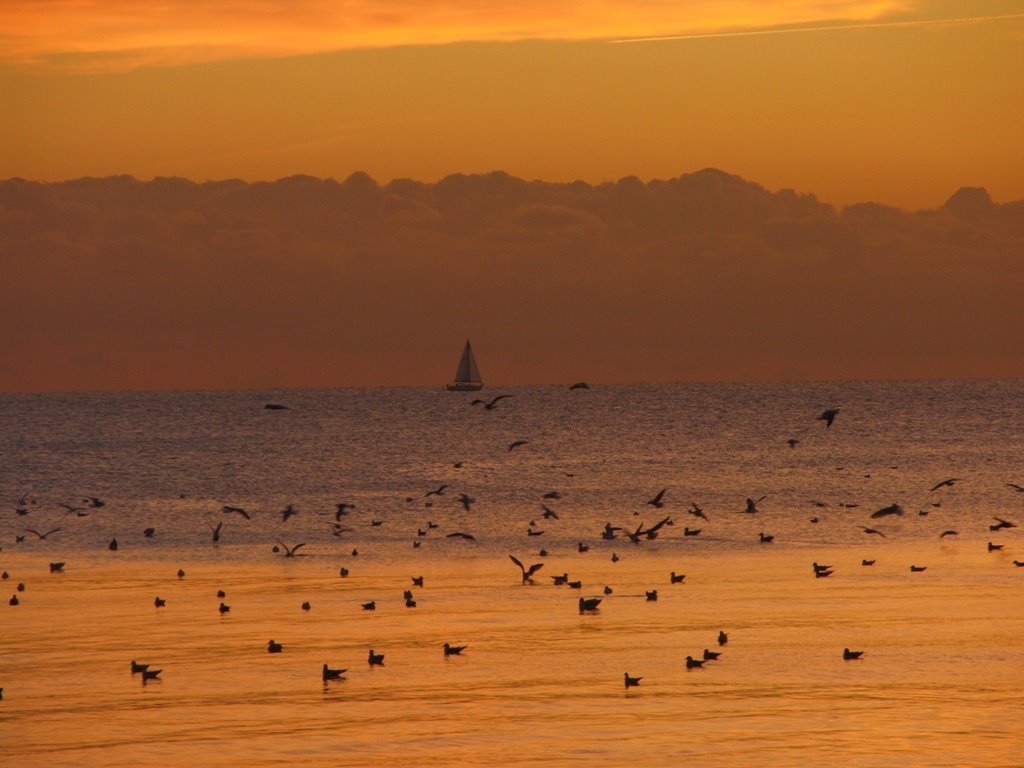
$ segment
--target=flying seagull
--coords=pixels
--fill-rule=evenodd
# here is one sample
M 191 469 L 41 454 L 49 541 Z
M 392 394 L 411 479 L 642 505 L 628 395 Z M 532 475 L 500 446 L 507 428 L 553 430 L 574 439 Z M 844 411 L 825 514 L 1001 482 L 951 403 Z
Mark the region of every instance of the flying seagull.
M 937 483 L 931 487 L 930 491 L 934 491 L 945 486 L 951 487 L 961 478 L 948 478 Z
M 532 583 L 532 575 L 542 568 L 544 564 L 542 563 L 533 564 L 527 569 L 520 560 L 510 553 L 509 557 L 520 569 L 522 573 L 522 583 Z
M 668 488 L 663 488 L 651 499 L 645 503 L 659 509 L 663 508 L 663 498 Z
M 286 545 L 279 541 L 278 544 L 284 551 L 284 555 L 287 557 L 294 557 L 298 549 L 306 545 L 305 543 L 301 543 L 297 544 L 290 548 Z
M 528 441 L 524 439 L 518 439 L 513 441 L 513 442 L 509 444 L 508 451 L 510 452 L 516 448 L 521 446 L 527 444 Z
M 751 514 L 758 512 L 757 505 L 766 498 L 766 495 L 762 495 L 761 497 L 756 500 L 749 497 L 746 500 L 746 507 L 744 511 Z
M 48 536 L 61 530 L 62 528 L 58 527 L 48 531 L 44 533 L 41 533 L 34 529 L 25 529 L 26 532 L 32 533 L 36 535 L 40 540 L 45 540 Z
M 488 402 L 481 399 L 475 399 L 471 401 L 471 405 L 483 404 L 485 410 L 493 410 L 499 401 L 513 396 L 509 394 L 502 394 L 498 395 Z

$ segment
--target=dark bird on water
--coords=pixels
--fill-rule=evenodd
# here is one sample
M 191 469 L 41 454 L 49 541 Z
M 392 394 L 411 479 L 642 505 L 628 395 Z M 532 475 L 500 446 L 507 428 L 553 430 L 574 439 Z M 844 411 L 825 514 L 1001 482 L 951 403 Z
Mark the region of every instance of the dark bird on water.
M 282 404 L 276 403 L 268 403 L 263 407 L 267 410 L 289 410 L 288 406 Z
M 773 543 L 774 539 L 774 535 L 766 534 L 764 532 L 759 532 L 759 539 L 760 543 Z
M 140 673 L 149 668 L 150 664 L 146 663 L 138 663 L 134 658 L 131 662 L 131 673 L 133 674 Z
M 148 668 L 141 670 L 142 682 L 145 683 L 150 680 L 158 679 L 163 669 L 152 670 Z
M 925 571 L 927 567 L 925 566 L 921 566 L 911 565 L 910 567 L 910 571 L 913 572 L 921 572 Z
M 110 541 L 108 545 L 108 549 L 112 551 L 117 551 L 119 546 L 116 537 Z
M 154 606 L 159 608 L 160 607 L 164 607 L 166 604 L 166 600 L 157 596 L 154 600 Z
M 540 563 L 533 564 L 528 568 L 517 558 L 513 555 L 509 554 L 509 558 L 520 568 L 522 576 L 522 583 L 532 583 L 532 575 L 542 568 L 544 564 Z
M 443 648 L 444 656 L 447 657 L 453 655 L 460 655 L 462 651 L 468 647 L 466 646 L 453 646 L 449 643 L 445 641 Z
M 826 421 L 826 428 L 830 428 L 839 411 L 838 407 L 837 408 L 827 409 L 820 414 L 816 419 Z
M 376 609 L 375 601 L 370 601 L 362 604 L 362 609 L 365 610 L 372 611 Z
M 384 660 L 384 654 L 376 654 L 373 649 L 369 649 L 368 662 L 370 666 L 383 666 Z
M 627 671 L 624 675 L 624 686 L 627 690 L 628 688 L 633 687 L 639 686 L 642 677 L 630 677 Z
M 269 653 L 279 653 L 283 651 L 283 645 L 274 641 L 273 639 L 268 641 L 267 649 Z
M 343 674 L 348 670 L 346 668 L 336 669 L 329 668 L 325 662 L 322 667 L 322 680 L 325 681 L 341 679 Z
M 989 552 L 1001 550 L 1004 548 L 1004 545 L 998 545 L 988 541 L 987 548 Z
M 556 491 L 549 491 L 544 494 L 542 498 L 546 500 L 560 500 L 561 496 L 560 492 Z
M 670 583 L 673 584 L 682 583 L 685 578 L 685 574 L 677 574 L 673 571 L 670 575 Z
M 695 659 L 691 656 L 686 656 L 686 665 L 687 669 L 692 669 L 704 667 L 703 666 L 705 662 L 703 659 L 699 660 Z
M 717 641 L 720 646 L 727 644 L 728 640 L 728 635 L 722 629 L 718 635 Z
M 184 578 L 185 574 L 186 575 L 184 570 L 180 568 L 177 572 L 177 576 L 179 579 Z
M 862 559 L 862 566 L 870 566 L 874 565 L 875 561 L 874 559 Z
M 153 538 L 155 532 L 155 528 L 151 527 L 143 529 L 143 534 L 145 538 Z
M 707 661 L 716 660 L 721 656 L 721 652 L 715 652 L 705 648 L 703 652 L 703 660 Z
M 848 648 L 844 648 L 843 652 L 843 656 L 844 660 L 854 660 L 859 659 L 862 655 L 864 651 L 852 651 Z
M 231 607 L 223 602 L 221 602 L 218 609 L 221 614 L 225 614 L 231 610 Z
M 301 609 L 304 611 L 310 611 L 311 609 L 311 603 L 308 601 L 306 601 L 301 604 Z
M 598 611 L 598 607 L 602 601 L 601 598 L 586 598 L 580 597 L 578 603 L 579 613 Z
M 791 449 L 795 449 L 796 445 L 800 442 L 800 440 L 795 438 L 788 438 L 787 443 Z
M 87 497 L 82 500 L 83 502 L 87 502 L 89 507 L 96 508 L 100 508 L 105 506 L 105 501 L 97 497 Z
M 419 576 L 417 577 L 411 577 L 412 584 L 415 586 L 422 587 L 424 586 L 424 576 Z
M 657 601 L 658 597 L 658 593 L 657 590 L 651 590 L 645 591 L 646 601 Z

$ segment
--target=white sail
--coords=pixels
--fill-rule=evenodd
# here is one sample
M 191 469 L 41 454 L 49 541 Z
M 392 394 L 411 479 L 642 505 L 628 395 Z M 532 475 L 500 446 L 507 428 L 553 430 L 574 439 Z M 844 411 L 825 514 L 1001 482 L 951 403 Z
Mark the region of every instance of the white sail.
M 482 388 L 482 381 L 469 340 L 467 340 L 457 371 L 454 383 L 447 386 L 449 390 L 458 391 L 473 391 Z

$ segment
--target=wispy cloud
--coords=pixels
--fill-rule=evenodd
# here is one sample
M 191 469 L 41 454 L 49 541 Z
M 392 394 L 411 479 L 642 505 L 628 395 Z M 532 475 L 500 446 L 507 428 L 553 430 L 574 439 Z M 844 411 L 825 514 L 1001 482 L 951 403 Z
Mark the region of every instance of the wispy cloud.
M 923 3 L 906 0 L 781 0 L 767 4 L 761 0 L 691 0 L 685 3 L 666 3 L 655 0 L 578 0 L 561 3 L 522 0 L 514 4 L 460 2 L 456 0 L 349 0 L 340 3 L 321 0 L 237 0 L 197 3 L 192 0 L 106 0 L 97 3 L 78 0 L 4 0 L 0 7 L 0 66 L 39 70 L 78 71 L 113 71 L 148 66 L 232 59 L 299 55 L 356 48 L 449 43 L 463 41 L 507 41 L 529 39 L 571 40 L 709 36 L 791 25 L 814 26 L 879 22 L 898 14 L 915 14 Z

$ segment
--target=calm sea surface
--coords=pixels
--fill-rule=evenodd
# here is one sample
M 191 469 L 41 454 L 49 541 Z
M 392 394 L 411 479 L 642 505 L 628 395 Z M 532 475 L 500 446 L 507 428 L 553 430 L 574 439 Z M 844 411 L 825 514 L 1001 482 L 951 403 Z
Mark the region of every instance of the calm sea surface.
M 1024 764 L 1024 567 L 1024 495 L 1009 484 L 1024 484 L 1024 380 L 943 382 L 489 388 L 480 395 L 512 394 L 489 411 L 469 404 L 477 395 L 422 389 L 0 395 L 0 567 L 10 575 L 0 585 L 0 765 L 365 766 L 585 765 L 702 766 L 1019 766 Z M 655 539 L 601 538 L 605 523 L 631 531 L 669 517 Z M 128 669 L 133 658 L 164 671 L 146 685 Z M 509 556 L 544 565 L 527 585 Z M 723 654 L 700 669 L 685 668 L 707 648 Z M 604 598 L 597 613 L 579 614 L 580 596 Z M 322 682 L 322 664 L 348 669 L 341 681 Z M 873 520 L 870 513 L 897 502 L 906 514 Z M 552 584 L 563 572 L 583 583 L 580 590 Z M 815 418 L 828 407 L 841 409 L 831 428 Z M 814 578 L 813 562 L 833 565 L 834 576 Z M 334 526 L 337 503 L 351 504 L 338 532 Z M 444 657 L 443 643 L 468 646 L 461 656 Z M 384 666 L 369 667 L 369 649 L 385 654 Z M 843 661 L 843 647 L 865 651 L 858 661 Z M 755 515 L 744 513 L 746 498 L 762 498 Z M 661 510 L 645 503 L 666 487 Z M 990 531 L 999 517 L 1022 526 Z M 271 549 L 302 544 L 293 558 Z M 626 691 L 624 672 L 644 680 Z M 284 646 L 279 655 L 266 652 L 271 638 Z

